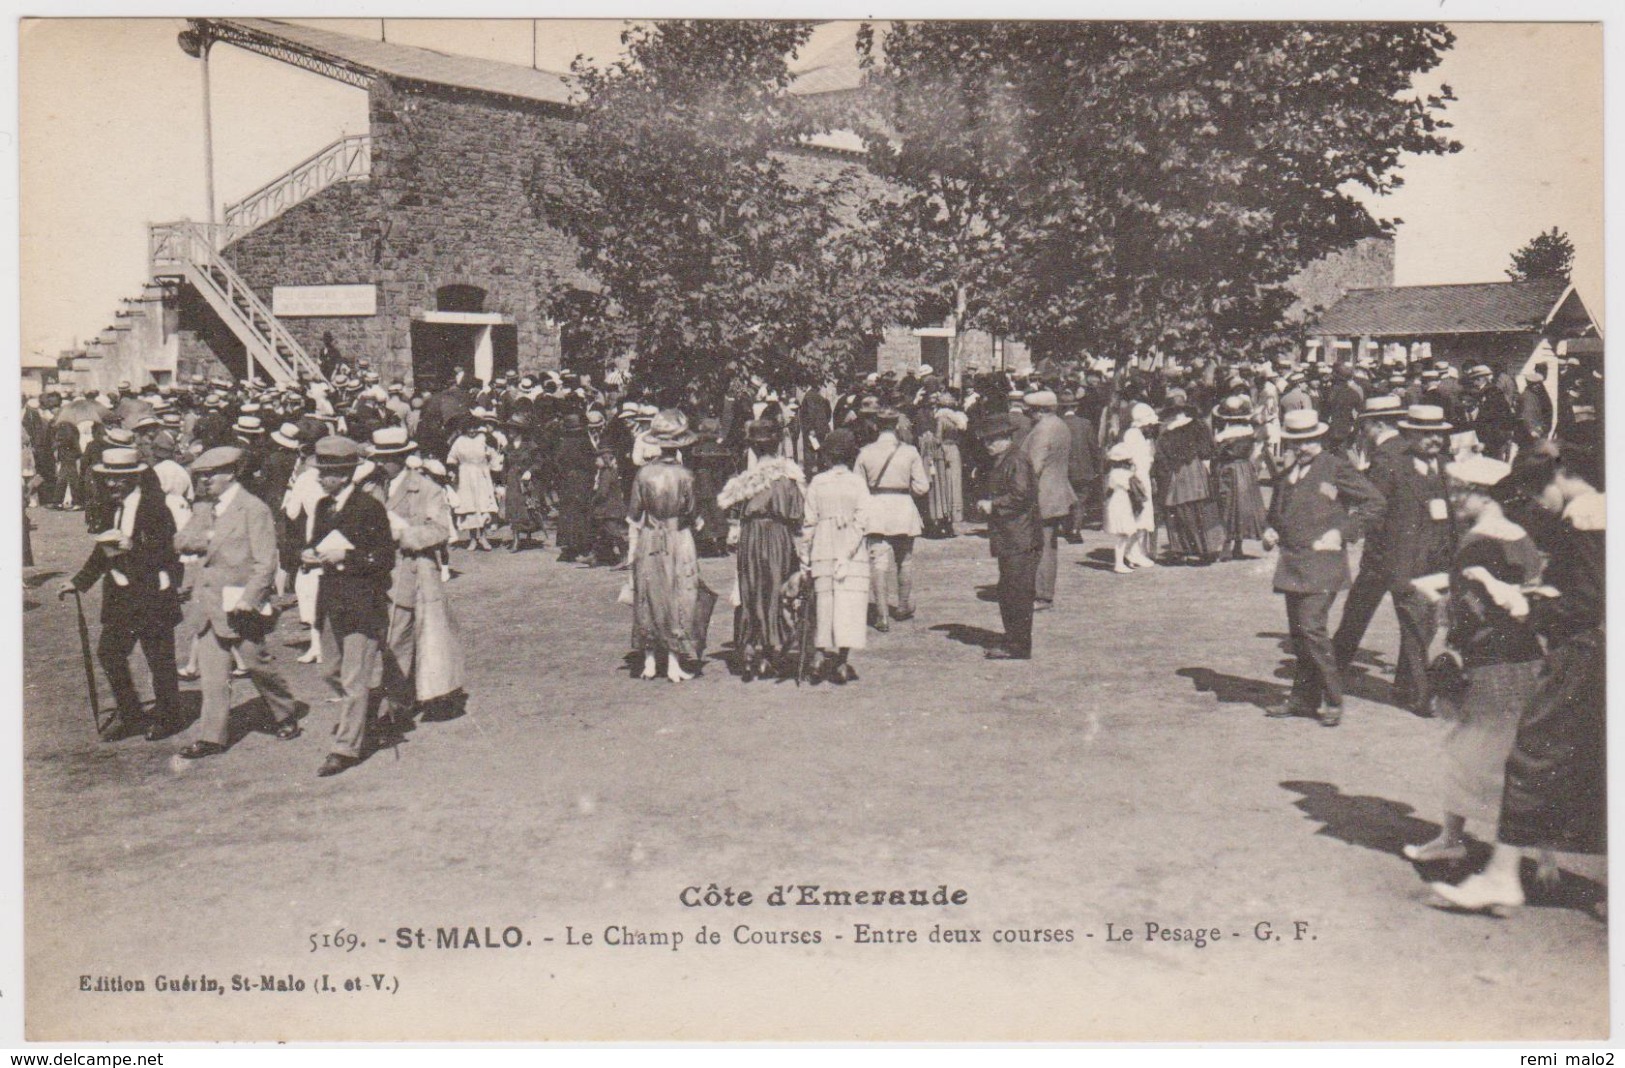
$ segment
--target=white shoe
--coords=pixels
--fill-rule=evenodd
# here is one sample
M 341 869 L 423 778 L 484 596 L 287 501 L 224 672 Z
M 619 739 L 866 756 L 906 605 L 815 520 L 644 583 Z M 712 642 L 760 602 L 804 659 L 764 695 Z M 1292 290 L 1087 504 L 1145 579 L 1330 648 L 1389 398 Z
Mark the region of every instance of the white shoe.
M 1507 886 L 1500 886 L 1493 883 L 1480 873 L 1469 878 L 1459 885 L 1444 883 L 1431 883 L 1430 888 L 1437 896 L 1454 907 L 1470 911 L 1483 912 L 1502 918 L 1524 905 L 1525 899 L 1521 885 L 1517 883 Z
M 1134 569 L 1132 567 L 1122 564 L 1118 564 L 1113 567 L 1114 573 L 1121 574 L 1127 574 L 1132 573 Z
M 303 664 L 322 663 L 323 660 L 320 648 L 313 646 L 305 653 L 297 658 L 297 662 Z

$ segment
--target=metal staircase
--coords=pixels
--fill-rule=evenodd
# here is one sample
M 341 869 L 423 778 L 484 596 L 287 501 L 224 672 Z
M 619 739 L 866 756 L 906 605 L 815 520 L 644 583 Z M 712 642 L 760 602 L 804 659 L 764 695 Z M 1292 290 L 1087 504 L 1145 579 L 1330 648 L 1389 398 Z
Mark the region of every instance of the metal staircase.
M 245 380 L 252 382 L 260 369 L 276 384 L 298 383 L 301 378 L 326 381 L 319 365 L 288 332 L 256 294 L 216 251 L 245 232 L 241 227 L 180 221 L 149 226 L 149 265 L 154 281 L 180 280 L 191 284 L 244 346 L 246 355 Z
M 245 378 L 252 382 L 260 371 L 278 384 L 298 382 L 301 378 L 326 381 L 319 365 L 280 323 L 265 304 L 218 253 L 228 245 L 327 188 L 340 182 L 364 180 L 370 176 L 371 136 L 355 135 L 341 138 L 240 201 L 225 207 L 223 224 L 196 223 L 186 220 L 149 226 L 149 268 L 154 282 L 181 281 L 191 284 L 244 346 L 246 355 Z

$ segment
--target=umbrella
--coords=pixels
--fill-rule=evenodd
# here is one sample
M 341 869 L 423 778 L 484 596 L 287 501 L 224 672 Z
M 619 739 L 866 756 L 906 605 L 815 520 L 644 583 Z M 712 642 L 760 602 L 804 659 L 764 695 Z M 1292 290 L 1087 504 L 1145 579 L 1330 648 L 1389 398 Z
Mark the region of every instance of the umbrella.
M 64 404 L 57 415 L 56 423 L 76 424 L 87 421 L 102 423 L 106 418 L 106 410 L 99 404 L 87 398 L 77 398 Z

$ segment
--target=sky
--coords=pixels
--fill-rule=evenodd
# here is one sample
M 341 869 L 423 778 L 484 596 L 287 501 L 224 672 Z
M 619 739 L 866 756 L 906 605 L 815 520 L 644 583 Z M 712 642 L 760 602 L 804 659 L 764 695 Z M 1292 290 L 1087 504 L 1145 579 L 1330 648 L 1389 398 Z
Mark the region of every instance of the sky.
M 137 296 L 146 277 L 146 224 L 206 215 L 200 64 L 177 47 L 183 19 L 28 19 L 20 33 L 21 352 L 49 356 L 93 337 L 112 320 L 121 298 Z M 1458 43 L 1427 81 L 1449 83 L 1459 99 L 1448 111 L 1464 150 L 1448 157 L 1410 157 L 1403 166 L 1404 188 L 1368 203 L 1378 216 L 1403 219 L 1396 236 L 1396 281 L 1400 284 L 1501 281 L 1512 251 L 1539 232 L 1557 226 L 1569 234 L 1577 249 L 1575 283 L 1599 322 L 1603 316 L 1602 31 L 1587 23 L 1465 23 L 1452 26 Z M 365 92 L 230 46 L 216 45 L 210 63 L 217 198 L 222 206 L 235 201 L 347 133 L 367 131 Z M 389 19 L 387 40 L 530 65 L 533 41 L 532 20 Z M 563 72 L 579 52 L 602 60 L 615 55 L 623 22 L 541 20 L 533 25 L 537 66 Z M 378 19 L 297 20 L 375 39 Z

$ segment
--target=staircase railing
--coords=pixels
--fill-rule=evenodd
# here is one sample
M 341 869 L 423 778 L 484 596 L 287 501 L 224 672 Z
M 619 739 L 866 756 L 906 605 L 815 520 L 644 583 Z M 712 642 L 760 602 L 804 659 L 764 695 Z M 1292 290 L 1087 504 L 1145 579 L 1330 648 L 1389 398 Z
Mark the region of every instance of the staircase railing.
M 313 360 L 240 276 L 216 251 L 245 230 L 234 224 L 203 224 L 185 221 L 152 225 L 149 229 L 149 263 L 153 277 L 180 274 L 198 291 L 245 346 L 248 359 L 247 376 L 252 379 L 256 362 L 279 383 L 296 383 L 301 376 L 326 381 L 317 361 Z
M 366 179 L 371 174 L 371 135 L 360 134 L 343 137 L 239 201 L 226 207 L 223 214 L 226 224 L 239 227 L 241 233 L 257 228 L 337 182 Z

